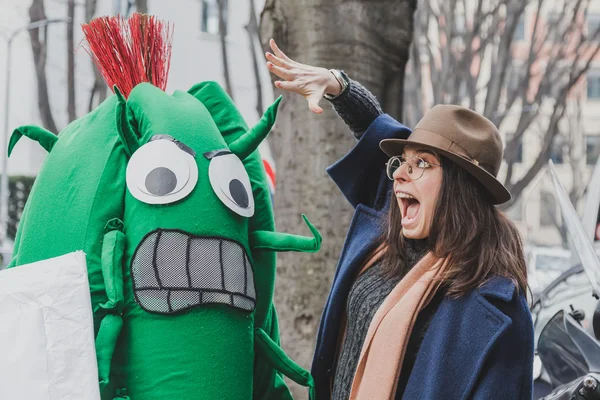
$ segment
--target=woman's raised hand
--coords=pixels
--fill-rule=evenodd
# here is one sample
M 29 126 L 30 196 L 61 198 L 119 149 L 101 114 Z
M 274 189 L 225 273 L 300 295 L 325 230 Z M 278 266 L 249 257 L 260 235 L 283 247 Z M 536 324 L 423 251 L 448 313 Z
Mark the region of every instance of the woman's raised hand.
M 341 89 L 340 84 L 330 71 L 324 68 L 316 67 L 299 63 L 290 59 L 280 50 L 272 38 L 269 43 L 274 54 L 267 52 L 265 55 L 267 60 L 267 68 L 282 80 L 276 81 L 275 86 L 281 89 L 299 94 L 306 98 L 308 102 L 310 111 L 319 114 L 323 112 L 322 108 L 318 105 L 324 94 L 336 95 L 340 93 Z

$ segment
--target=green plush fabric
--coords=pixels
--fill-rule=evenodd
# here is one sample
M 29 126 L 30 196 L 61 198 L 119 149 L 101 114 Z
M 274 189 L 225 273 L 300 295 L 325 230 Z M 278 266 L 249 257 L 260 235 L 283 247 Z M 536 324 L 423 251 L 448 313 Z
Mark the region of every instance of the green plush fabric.
M 19 132 L 38 141 L 50 151 L 33 188 L 18 231 L 11 267 L 83 249 L 87 256 L 102 399 L 152 400 L 157 399 L 291 399 L 280 372 L 291 374 L 306 385 L 311 383 L 308 373 L 281 355 L 276 313 L 272 303 L 275 274 L 275 251 L 316 251 L 322 239 L 309 222 L 313 238 L 275 233 L 272 206 L 262 163 L 256 147 L 268 133 L 276 115 L 277 102 L 256 127 L 249 130 L 234 104 L 216 83 L 204 83 L 195 86 L 188 93 L 179 91 L 170 96 L 150 84 L 136 85 L 126 101 L 118 91 L 93 112 L 69 125 L 56 140 L 35 129 L 23 128 Z M 155 145 L 158 140 L 181 149 L 179 161 L 191 162 L 198 171 L 197 183 L 186 197 L 164 204 L 150 204 L 133 195 L 131 189 L 145 183 L 127 181 L 127 170 L 138 152 Z M 236 213 L 219 198 L 208 174 L 213 157 L 234 157 L 239 156 L 249 177 L 255 205 L 254 215 L 249 218 Z M 232 270 L 231 276 L 244 282 L 244 293 L 249 292 L 248 267 L 254 275 L 255 303 L 248 309 L 248 301 L 228 289 L 225 293 L 201 292 L 191 278 L 205 274 L 203 261 L 215 240 L 219 243 L 220 264 Z M 233 154 L 214 153 L 227 148 Z M 192 250 L 192 243 L 199 243 L 200 249 Z M 233 246 L 228 254 L 222 246 Z M 247 258 L 234 258 L 245 253 Z
M 115 125 L 115 98 L 111 97 L 89 114 L 69 124 L 60 134 L 52 147 L 47 146 L 49 136 L 42 134 L 44 147 L 51 148 L 34 183 L 17 231 L 13 256 L 8 267 L 31 263 L 82 249 L 86 254 L 92 303 L 93 308 L 107 301 L 102 266 L 102 249 L 106 223 L 115 218 L 122 218 L 124 204 L 126 155 Z M 30 127 L 16 129 L 17 137 L 26 132 L 36 132 Z M 94 320 L 96 333 L 99 328 L 101 315 L 96 312 Z M 41 127 L 37 132 L 44 132 Z
M 249 129 L 241 114 L 231 99 L 219 84 L 215 82 L 203 82 L 191 88 L 188 92 L 192 94 L 206 106 L 225 140 L 229 144 L 240 145 L 244 140 L 239 140 Z M 255 262 L 256 280 L 256 286 L 258 295 L 255 316 L 255 325 L 266 331 L 274 342 L 279 346 L 279 333 L 277 315 L 272 304 L 275 283 L 276 263 L 276 249 L 266 247 L 262 249 L 252 248 L 252 255 Z M 258 232 L 275 234 L 275 225 L 270 193 L 260 154 L 257 149 L 242 160 L 250 178 L 257 211 L 250 221 L 250 239 Z M 291 395 L 280 373 L 263 359 L 255 359 L 254 390 L 253 398 L 265 400 L 274 399 L 291 399 Z M 276 108 L 281 100 L 281 96 L 266 112 L 257 125 L 251 129 L 251 137 L 255 137 L 265 130 L 271 130 L 267 117 L 274 121 Z

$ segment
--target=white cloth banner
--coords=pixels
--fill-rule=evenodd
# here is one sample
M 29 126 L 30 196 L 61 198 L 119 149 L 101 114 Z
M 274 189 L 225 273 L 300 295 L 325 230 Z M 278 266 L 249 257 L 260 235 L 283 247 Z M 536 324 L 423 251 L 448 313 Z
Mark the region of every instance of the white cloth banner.
M 91 302 L 85 257 L 82 250 L 59 257 L 0 271 L 0 400 L 100 400 L 98 381 Z

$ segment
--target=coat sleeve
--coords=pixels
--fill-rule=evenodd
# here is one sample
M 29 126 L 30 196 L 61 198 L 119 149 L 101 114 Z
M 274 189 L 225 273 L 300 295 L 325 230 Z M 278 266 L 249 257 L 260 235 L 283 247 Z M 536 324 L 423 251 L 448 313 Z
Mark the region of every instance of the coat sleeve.
M 385 167 L 388 157 L 379 147 L 380 140 L 392 138 L 406 139 L 412 131 L 388 115 L 384 113 L 374 120 L 351 151 L 326 170 L 329 174 L 346 198 L 355 208 L 361 204 L 380 211 L 385 206 L 391 186 L 391 181 L 386 177 Z
M 509 303 L 494 302 L 497 307 L 512 316 L 512 323 L 510 327 L 501 337 L 490 354 L 474 387 L 472 399 L 479 400 L 494 400 L 509 399 L 532 400 L 533 382 L 534 334 L 532 321 L 524 296 L 518 296 L 518 301 Z

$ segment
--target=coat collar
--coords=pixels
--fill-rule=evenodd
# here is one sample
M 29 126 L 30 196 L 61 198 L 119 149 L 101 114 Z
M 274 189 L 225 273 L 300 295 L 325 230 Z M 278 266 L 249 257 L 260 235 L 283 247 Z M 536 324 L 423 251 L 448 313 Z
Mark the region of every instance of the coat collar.
M 489 299 L 496 299 L 501 300 L 505 302 L 509 302 L 513 299 L 516 289 L 515 284 L 509 279 L 505 277 L 499 276 L 495 276 L 483 284 L 478 290 L 481 295 Z

